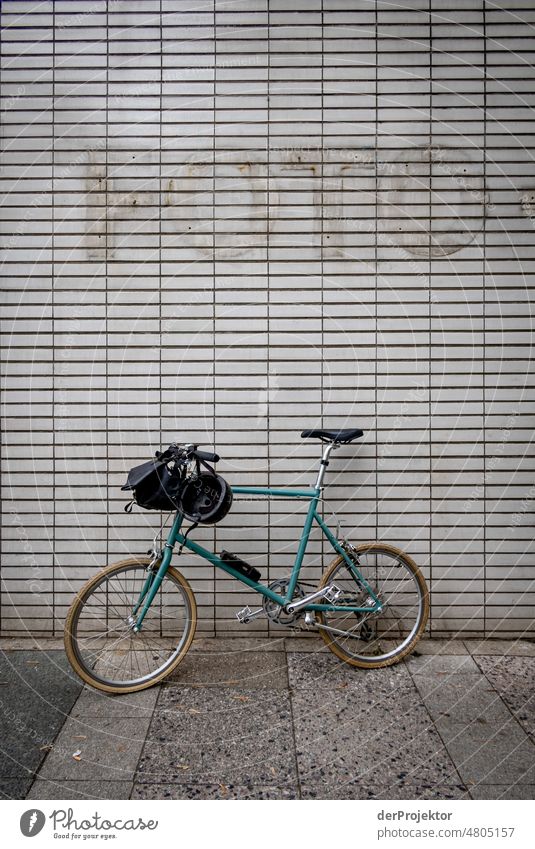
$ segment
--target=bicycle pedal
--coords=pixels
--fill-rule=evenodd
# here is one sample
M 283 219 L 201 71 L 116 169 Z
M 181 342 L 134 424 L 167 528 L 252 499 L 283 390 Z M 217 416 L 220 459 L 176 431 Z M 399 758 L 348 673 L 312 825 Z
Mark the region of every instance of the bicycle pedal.
M 236 617 L 241 624 L 246 624 L 253 619 L 257 618 L 265 613 L 262 607 L 254 611 L 252 611 L 248 605 L 242 609 L 236 612 Z
M 327 587 L 325 592 L 324 597 L 329 603 L 334 603 L 342 596 L 343 592 L 340 588 L 334 584 L 328 587 Z

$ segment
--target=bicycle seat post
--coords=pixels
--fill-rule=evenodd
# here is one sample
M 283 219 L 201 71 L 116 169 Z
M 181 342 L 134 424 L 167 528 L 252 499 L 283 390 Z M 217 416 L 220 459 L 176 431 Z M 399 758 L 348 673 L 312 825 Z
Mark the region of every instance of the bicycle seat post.
M 329 464 L 329 458 L 332 450 L 339 447 L 339 443 L 332 441 L 326 443 L 322 456 L 315 485 L 315 489 L 321 489 L 326 469 Z

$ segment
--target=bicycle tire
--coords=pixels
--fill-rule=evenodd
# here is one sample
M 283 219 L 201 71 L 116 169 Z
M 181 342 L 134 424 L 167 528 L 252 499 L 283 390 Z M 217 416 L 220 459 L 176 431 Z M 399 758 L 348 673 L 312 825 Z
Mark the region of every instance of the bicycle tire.
M 429 613 L 429 591 L 421 571 L 409 555 L 392 545 L 384 543 L 372 543 L 355 546 L 352 549 L 361 566 L 360 558 L 365 554 L 380 555 L 388 555 L 403 565 L 414 584 L 418 598 L 418 604 L 415 621 L 406 638 L 402 640 L 398 648 L 381 654 L 379 645 L 375 653 L 369 656 L 351 652 L 343 647 L 339 638 L 320 626 L 328 624 L 328 613 L 318 612 L 317 617 L 320 634 L 327 646 L 338 658 L 352 666 L 368 669 L 386 667 L 399 662 L 412 651 L 424 631 Z M 340 555 L 331 562 L 323 574 L 319 584 L 320 588 L 331 582 L 337 583 L 337 572 L 339 583 L 341 573 L 344 567 L 349 572 L 345 559 Z M 351 639 L 357 639 L 362 645 L 363 641 L 349 631 L 345 634 Z M 380 621 L 382 615 L 377 613 L 372 621 Z M 357 615 L 341 613 L 345 617 Z M 379 587 L 371 587 L 376 590 L 381 594 Z M 383 634 L 379 639 L 388 640 Z M 370 620 L 370 615 L 365 621 Z
M 107 566 L 89 580 L 76 595 L 67 614 L 64 630 L 64 643 L 67 657 L 73 669 L 84 682 L 105 693 L 123 694 L 136 692 L 152 686 L 165 678 L 174 671 L 184 658 L 193 640 L 197 623 L 196 601 L 190 585 L 181 573 L 172 566 L 167 570 L 162 587 L 167 586 L 166 581 L 170 581 L 178 588 L 183 601 L 186 614 L 183 632 L 177 647 L 169 659 L 152 673 L 148 672 L 136 680 L 132 679 L 123 682 L 107 678 L 100 672 L 95 671 L 96 660 L 91 664 L 83 655 L 79 641 L 78 629 L 84 608 L 88 607 L 88 600 L 95 595 L 100 587 L 113 576 L 128 572 L 136 568 L 145 571 L 150 562 L 150 558 L 131 558 Z M 139 648 L 132 652 L 144 652 L 143 659 L 148 660 L 145 656 L 149 651 L 153 654 L 157 649 Z M 134 605 L 135 599 L 128 599 L 125 594 L 125 609 Z M 144 622 L 145 627 L 149 622 L 149 615 L 153 609 L 155 599 Z M 140 643 L 147 632 L 139 631 Z M 107 609 L 109 605 L 107 600 L 101 607 Z M 131 639 L 136 639 L 137 635 L 130 631 Z M 160 614 L 160 631 L 162 629 Z M 114 604 L 113 609 L 118 613 Z M 157 592 L 162 593 L 162 588 Z

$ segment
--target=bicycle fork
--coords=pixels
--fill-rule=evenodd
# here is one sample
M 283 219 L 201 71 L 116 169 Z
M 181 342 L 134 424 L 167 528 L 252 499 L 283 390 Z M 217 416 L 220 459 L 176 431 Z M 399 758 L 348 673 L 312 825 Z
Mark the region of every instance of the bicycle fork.
M 160 587 L 171 562 L 176 537 L 180 529 L 183 517 L 181 513 L 177 511 L 170 533 L 162 551 L 155 546 L 148 552 L 153 556 L 147 568 L 148 574 L 137 602 L 128 621 L 133 632 L 138 633 L 141 629 L 144 618 Z M 159 567 L 156 572 L 155 567 L 159 562 Z
M 153 556 L 147 568 L 147 577 L 137 602 L 132 611 L 132 613 L 128 620 L 129 625 L 134 633 L 138 633 L 141 629 L 144 618 L 158 591 L 169 566 L 171 559 L 173 548 L 166 544 L 164 552 L 154 549 L 150 552 Z M 160 562 L 159 568 L 156 571 L 156 565 Z

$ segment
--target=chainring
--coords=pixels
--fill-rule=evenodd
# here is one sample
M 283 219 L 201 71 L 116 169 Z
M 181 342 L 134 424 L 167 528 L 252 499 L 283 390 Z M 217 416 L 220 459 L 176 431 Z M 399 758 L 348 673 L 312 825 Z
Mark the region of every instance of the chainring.
M 288 613 L 278 604 L 264 595 L 262 604 L 264 611 L 268 618 L 278 624 L 287 626 L 294 623 L 302 613 L 302 611 L 298 611 L 294 613 Z M 289 584 L 289 579 L 280 579 L 269 584 L 268 588 L 279 595 L 285 597 L 287 593 Z M 305 597 L 306 593 L 301 585 L 297 583 L 293 594 L 292 601 Z

